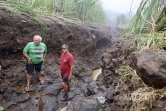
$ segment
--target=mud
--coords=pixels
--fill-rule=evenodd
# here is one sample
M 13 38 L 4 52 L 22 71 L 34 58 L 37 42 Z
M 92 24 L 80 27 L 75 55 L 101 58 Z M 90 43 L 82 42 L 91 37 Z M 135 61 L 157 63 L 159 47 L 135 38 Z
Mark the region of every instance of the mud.
M 135 72 L 127 67 L 132 62 L 130 56 L 136 49 L 137 41 L 129 38 L 119 41 L 120 32 L 112 31 L 108 27 L 96 25 L 87 25 L 69 21 L 56 17 L 45 17 L 39 18 L 42 24 L 39 24 L 35 22 L 29 17 L 14 13 L 8 9 L 0 7 L 0 63 L 2 66 L 2 70 L 6 74 L 5 78 L 1 78 L 0 82 L 0 109 L 7 111 L 121 111 L 138 110 L 140 104 L 135 104 L 136 102 L 131 100 L 131 94 L 135 91 L 140 88 L 148 89 L 138 77 Z M 41 35 L 45 44 L 48 46 L 48 53 L 43 66 L 45 78 L 44 76 L 45 83 L 42 86 L 37 80 L 37 75 L 34 71 L 30 89 L 27 93 L 23 90 L 26 85 L 26 74 L 25 65 L 27 60 L 23 57 L 22 50 L 28 42 L 32 41 L 34 35 Z M 62 81 L 59 69 L 59 59 L 61 52 L 60 46 L 65 43 L 70 46 L 70 52 L 74 55 L 75 59 L 73 77 L 72 77 L 70 94 L 72 99 L 68 101 L 61 101 L 60 99 L 64 93 L 61 86 Z M 153 105 L 150 110 L 160 110 L 164 107 L 165 109 L 165 96 L 161 100 L 153 101 Z M 100 73 L 94 82 L 92 75 L 94 69 L 99 67 L 102 67 L 102 73 Z M 118 70 L 122 66 L 126 68 L 129 72 L 124 76 L 122 72 Z
M 106 49 L 112 45 L 111 41 L 112 35 L 110 28 L 104 26 L 92 25 L 85 25 L 67 21 L 60 18 L 50 17 L 44 17 L 39 19 L 43 24 L 39 24 L 35 22 L 29 17 L 14 13 L 6 8 L 0 8 L 0 64 L 2 65 L 2 69 L 6 74 L 6 79 L 1 79 L 0 89 L 4 88 L 4 92 L 0 96 L 0 106 L 4 108 L 7 111 L 20 111 L 24 110 L 33 111 L 56 111 L 62 109 L 67 103 L 68 109 L 88 110 L 100 110 L 100 105 L 94 97 L 90 96 L 98 93 L 86 88 L 88 87 L 90 88 L 93 81 L 91 77 L 93 68 L 98 67 L 101 63 L 101 59 L 102 54 Z M 48 52 L 47 56 L 43 65 L 45 74 L 45 84 L 41 86 L 37 79 L 37 75 L 34 71 L 29 93 L 25 92 L 24 88 L 26 85 L 26 72 L 25 68 L 26 60 L 23 56 L 22 51 L 25 46 L 28 42 L 32 41 L 34 35 L 42 35 L 43 41 L 47 46 Z M 63 92 L 61 85 L 62 80 L 59 71 L 59 59 L 61 52 L 60 46 L 65 43 L 70 46 L 70 52 L 74 55 L 75 59 L 75 68 L 73 74 L 73 78 L 71 84 L 71 95 L 75 95 L 71 101 L 63 102 L 59 99 Z M 88 105 L 87 104 L 91 105 L 88 107 L 84 107 Z

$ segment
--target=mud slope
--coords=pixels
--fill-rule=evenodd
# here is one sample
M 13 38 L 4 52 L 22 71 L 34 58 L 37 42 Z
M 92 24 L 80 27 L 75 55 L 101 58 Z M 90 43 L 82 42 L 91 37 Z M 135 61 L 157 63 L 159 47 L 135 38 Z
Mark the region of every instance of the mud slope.
M 0 10 L 0 63 L 2 66 L 2 70 L 7 73 L 7 78 L 1 81 L 0 88 L 6 90 L 0 96 L 0 108 L 3 107 L 7 111 L 59 111 L 62 106 L 66 106 L 66 102 L 62 102 L 57 98 L 60 98 L 63 92 L 61 86 L 61 77 L 59 73 L 59 55 L 61 45 L 65 43 L 69 44 L 70 50 L 75 57 L 75 68 L 73 74 L 72 85 L 72 89 L 70 93 L 75 95 L 71 105 L 73 106 L 77 103 L 79 103 L 78 106 L 83 106 L 76 109 L 84 111 L 94 109 L 95 111 L 99 111 L 100 107 L 96 99 L 92 97 L 88 98 L 85 97 L 92 95 L 90 94 L 86 87 L 92 82 L 91 73 L 92 75 L 92 70 L 89 64 L 92 64 L 93 61 L 101 61 L 99 57 L 104 52 L 105 48 L 111 45 L 111 39 L 112 35 L 110 29 L 106 27 L 102 26 L 83 25 L 67 21 L 60 18 L 54 17 L 47 17 L 41 18 L 42 24 L 39 24 L 35 22 L 29 17 L 14 13 L 6 9 L 2 8 Z M 41 86 L 37 80 L 37 75 L 33 74 L 31 90 L 25 93 L 24 88 L 26 84 L 26 80 L 25 76 L 26 72 L 25 67 L 26 60 L 23 56 L 22 51 L 25 45 L 29 42 L 33 40 L 33 35 L 41 35 L 48 48 L 48 54 L 44 63 L 45 76 L 45 84 Z M 85 107 L 89 105 L 90 103 L 90 107 Z
M 90 52 L 94 53 L 94 52 L 96 48 L 100 48 L 106 45 L 111 43 L 111 38 L 112 36 L 109 28 L 102 26 L 94 26 L 78 24 L 74 23 L 55 17 L 45 17 L 40 19 L 40 21 L 44 24 L 42 25 L 35 22 L 30 18 L 29 17 L 13 13 L 7 9 L 1 8 L 0 11 L 0 51 L 1 56 L 0 58 L 3 58 L 12 54 L 22 52 L 22 50 L 26 44 L 30 41 L 32 41 L 34 35 L 41 35 L 43 38 L 43 42 L 45 42 L 48 48 L 48 52 L 56 52 L 62 44 L 66 43 L 70 45 L 71 51 L 76 55 L 87 55 L 92 54 L 88 52 Z

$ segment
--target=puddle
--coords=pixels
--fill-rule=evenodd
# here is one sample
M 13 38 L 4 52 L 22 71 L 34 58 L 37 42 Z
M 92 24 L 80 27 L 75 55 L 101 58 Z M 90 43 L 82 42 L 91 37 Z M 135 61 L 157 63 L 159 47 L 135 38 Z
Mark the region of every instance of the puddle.
M 102 69 L 101 68 L 93 70 L 92 77 L 93 80 L 95 81 L 100 74 L 102 73 Z
M 4 108 L 0 106 L 0 111 L 4 111 Z

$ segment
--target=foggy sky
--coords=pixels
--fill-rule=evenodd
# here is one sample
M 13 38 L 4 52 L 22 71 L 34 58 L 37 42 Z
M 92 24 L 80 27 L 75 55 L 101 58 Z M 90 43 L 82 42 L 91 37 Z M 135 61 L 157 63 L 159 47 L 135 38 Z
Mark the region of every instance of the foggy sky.
M 137 9 L 139 4 L 141 0 L 107 0 L 101 0 L 103 4 L 103 6 L 105 10 L 109 10 L 118 12 L 125 13 L 130 11 L 130 7 L 132 12 L 136 12 L 136 8 Z M 133 5 L 132 2 L 132 1 L 133 1 Z
M 108 19 L 110 27 L 114 28 L 116 27 L 117 17 L 122 13 L 126 15 L 128 17 L 132 17 L 135 13 L 136 12 L 138 7 L 141 0 L 102 0 L 100 1 L 103 2 L 103 7 L 105 11 L 108 16 Z M 133 1 L 133 3 L 131 2 Z M 130 11 L 131 9 L 131 13 Z

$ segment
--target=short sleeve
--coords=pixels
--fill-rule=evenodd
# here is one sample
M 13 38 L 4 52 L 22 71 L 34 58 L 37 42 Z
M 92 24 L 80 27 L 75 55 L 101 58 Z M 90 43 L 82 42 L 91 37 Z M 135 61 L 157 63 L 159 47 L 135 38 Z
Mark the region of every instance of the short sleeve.
M 30 44 L 28 43 L 23 50 L 23 52 L 28 52 L 30 47 Z
M 47 52 L 47 48 L 45 44 L 44 43 L 45 47 L 45 51 L 43 52 Z
M 69 59 L 69 63 L 72 64 L 74 63 L 74 57 L 71 55 Z

